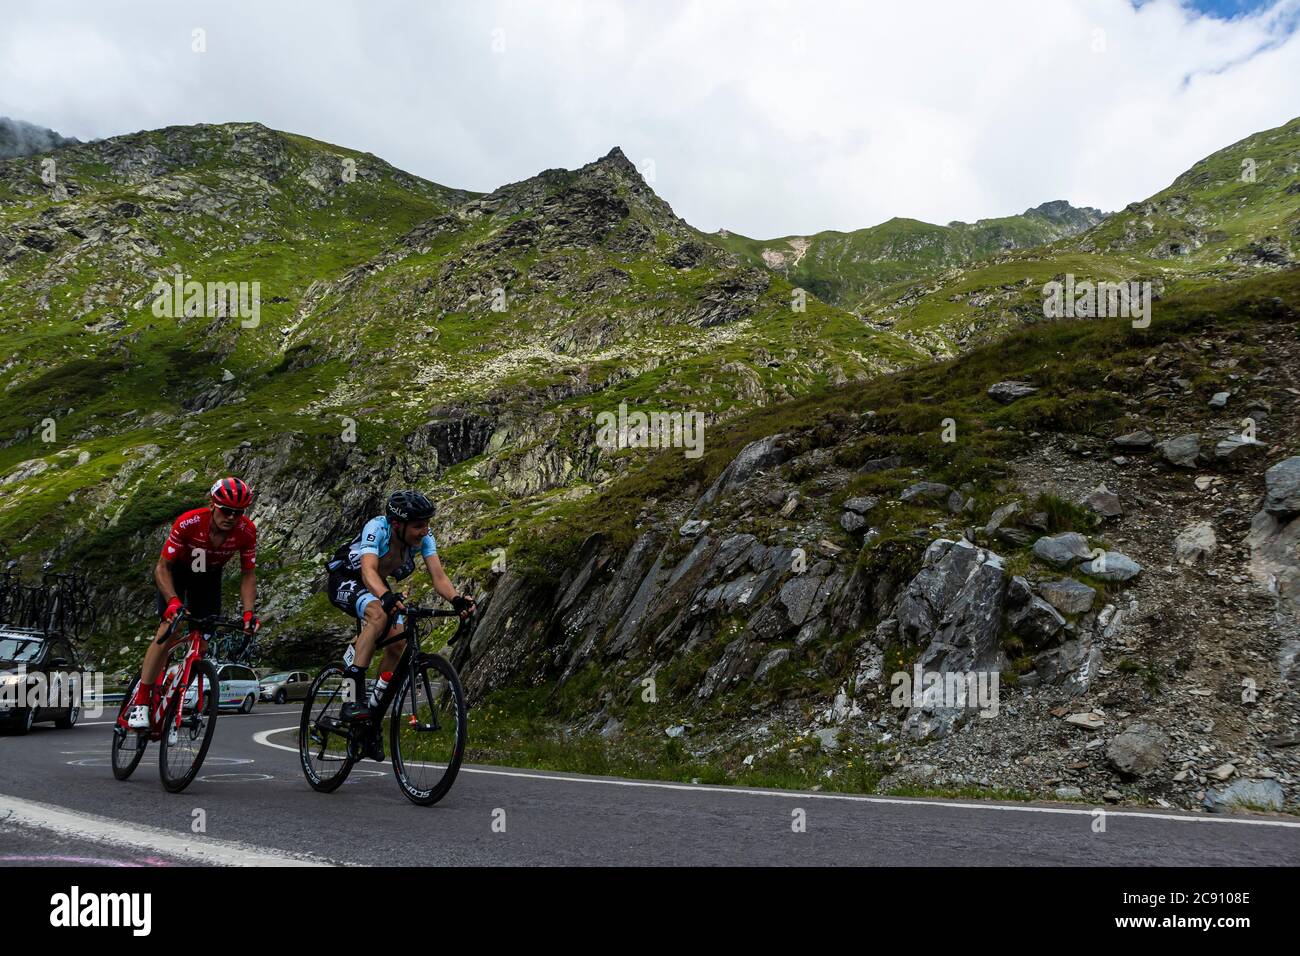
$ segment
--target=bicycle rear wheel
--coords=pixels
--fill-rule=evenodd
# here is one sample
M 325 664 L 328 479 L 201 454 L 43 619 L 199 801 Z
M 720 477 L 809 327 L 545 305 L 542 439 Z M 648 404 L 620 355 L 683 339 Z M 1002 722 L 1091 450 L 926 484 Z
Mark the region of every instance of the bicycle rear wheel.
M 216 670 L 211 661 L 199 660 L 193 667 L 188 688 L 178 687 L 173 694 L 164 718 L 160 742 L 160 775 L 164 788 L 174 793 L 184 790 L 197 776 L 212 739 L 218 714 L 219 697 Z M 193 704 L 187 704 L 186 699 L 192 689 L 194 695 Z M 178 711 L 180 715 L 179 726 L 177 722 Z
M 412 802 L 425 806 L 438 802 L 450 789 L 458 773 L 467 741 L 467 715 L 464 695 L 458 675 L 453 666 L 439 654 L 421 655 L 406 674 L 393 706 L 390 739 L 393 766 L 400 788 Z
M 304 702 L 300 722 L 298 744 L 301 766 L 309 784 L 318 792 L 332 792 L 344 783 L 355 761 L 351 726 L 343 722 L 341 713 L 344 702 L 344 671 L 340 665 L 329 665 L 317 676 Z
M 141 761 L 149 739 L 148 732 L 134 730 L 126 726 L 126 715 L 135 695 L 141 677 L 138 673 L 128 686 L 113 727 L 113 735 L 111 755 L 111 763 L 114 776 L 119 780 L 127 780 Z

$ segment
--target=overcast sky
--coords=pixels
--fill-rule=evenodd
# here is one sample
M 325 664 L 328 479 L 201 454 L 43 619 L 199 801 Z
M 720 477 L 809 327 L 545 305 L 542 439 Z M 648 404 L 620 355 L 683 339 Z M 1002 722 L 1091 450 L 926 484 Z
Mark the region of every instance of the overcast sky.
M 897 3 L 757 0 L 456 2 L 180 2 L 43 2 L 8 6 L 0 39 L 0 112 L 84 139 L 176 124 L 251 120 L 375 154 L 438 183 L 485 191 L 551 167 L 577 167 L 620 145 L 678 214 L 705 231 L 724 227 L 759 238 L 867 226 L 901 215 L 936 222 L 1011 214 L 1053 198 L 1113 210 L 1157 191 L 1203 155 L 1300 114 L 1300 0 L 1154 0 L 1135 6 L 1126 0 L 910 0 Z M 196 28 L 204 31 L 205 52 L 194 52 Z

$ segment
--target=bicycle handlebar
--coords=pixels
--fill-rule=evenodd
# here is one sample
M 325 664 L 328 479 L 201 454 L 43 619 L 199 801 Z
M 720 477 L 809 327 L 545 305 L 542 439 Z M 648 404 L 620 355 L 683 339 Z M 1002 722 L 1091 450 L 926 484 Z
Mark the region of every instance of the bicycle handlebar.
M 459 617 L 461 613 L 454 609 L 440 608 L 431 608 L 414 605 L 405 605 L 401 611 L 395 606 L 388 614 L 387 622 L 384 630 L 376 641 L 375 648 L 386 646 L 404 638 L 403 633 L 389 639 L 389 632 L 397 615 L 402 614 L 413 620 L 432 618 L 446 618 Z M 468 623 L 476 616 L 472 614 L 462 620 L 456 636 L 451 639 L 453 643 L 458 640 L 461 633 Z M 471 599 L 477 608 L 478 600 Z

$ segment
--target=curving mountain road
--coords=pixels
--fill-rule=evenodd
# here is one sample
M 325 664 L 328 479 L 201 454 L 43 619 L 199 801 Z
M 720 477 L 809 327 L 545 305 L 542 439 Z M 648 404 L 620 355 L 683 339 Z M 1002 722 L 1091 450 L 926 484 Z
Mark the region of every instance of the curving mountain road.
M 65 732 L 39 725 L 29 736 L 0 739 L 0 865 L 54 865 L 72 862 L 106 865 L 343 863 L 437 865 L 988 865 L 1251 866 L 1300 864 L 1300 820 L 1283 816 L 1218 816 L 1111 809 L 1105 812 L 1105 832 L 1094 832 L 1094 808 L 1079 805 L 1011 804 L 872 797 L 679 784 L 478 766 L 464 767 L 450 796 L 433 808 L 415 807 L 400 794 L 388 764 L 362 763 L 339 792 L 327 796 L 310 791 L 298 766 L 295 743 L 298 706 L 262 706 L 250 716 L 223 715 L 202 775 L 184 794 L 168 795 L 158 782 L 156 751 L 151 749 L 130 781 L 115 782 L 108 767 L 109 733 L 107 716 Z

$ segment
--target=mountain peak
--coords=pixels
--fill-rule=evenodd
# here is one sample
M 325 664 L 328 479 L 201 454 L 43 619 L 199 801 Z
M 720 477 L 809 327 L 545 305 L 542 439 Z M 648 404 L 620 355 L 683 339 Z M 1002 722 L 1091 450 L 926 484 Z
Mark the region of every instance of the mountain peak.
M 1035 207 L 1025 209 L 1024 216 L 1036 216 L 1053 222 L 1078 228 L 1086 228 L 1099 222 L 1107 215 L 1100 210 L 1090 207 L 1075 207 L 1067 200 L 1060 199 L 1045 202 Z
M 613 146 L 608 153 L 587 167 L 615 171 L 643 182 L 644 178 L 635 164 L 630 160 L 619 146 Z

